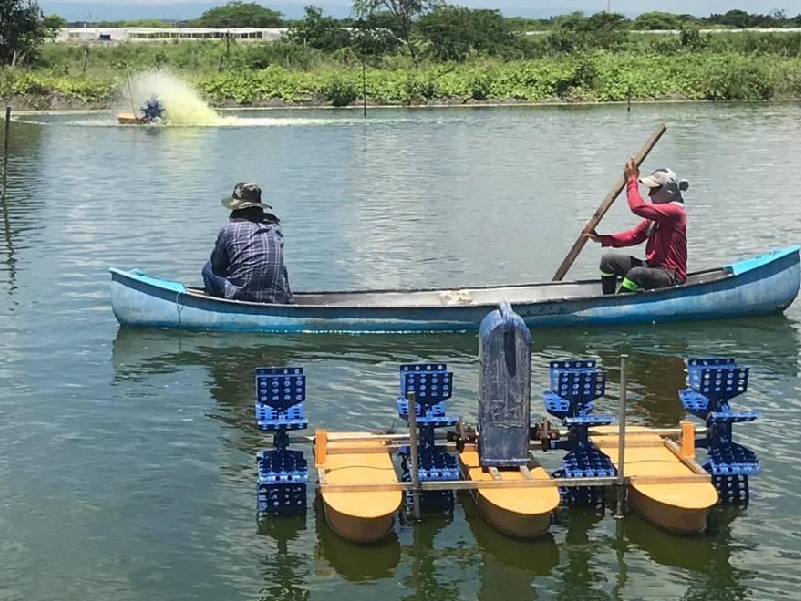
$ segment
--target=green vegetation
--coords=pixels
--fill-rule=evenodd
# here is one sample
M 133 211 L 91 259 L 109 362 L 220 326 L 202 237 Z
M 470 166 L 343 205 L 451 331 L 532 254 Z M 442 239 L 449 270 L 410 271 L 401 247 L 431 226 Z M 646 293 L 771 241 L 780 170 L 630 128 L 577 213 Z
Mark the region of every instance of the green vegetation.
M 257 27 L 262 28 L 281 27 L 283 23 L 281 13 L 255 3 L 247 3 L 239 1 L 234 1 L 224 5 L 211 8 L 204 12 L 199 19 L 193 21 L 192 25 L 196 27 L 222 28 L 233 27 Z
M 16 97 L 38 107 L 62 100 L 100 104 L 108 103 L 124 86 L 126 73 L 164 67 L 189 80 L 215 105 L 261 105 L 279 102 L 348 105 L 363 99 L 363 76 L 370 102 L 396 104 L 490 101 L 527 102 L 662 99 L 757 100 L 801 97 L 801 33 L 701 33 L 697 20 L 658 11 L 641 15 L 633 22 L 613 13 L 563 15 L 537 24 L 547 29 L 536 36 L 520 32 L 532 23 L 503 17 L 498 11 L 440 5 L 440 0 L 357 0 L 360 18 L 344 22 L 325 16 L 320 8 L 306 7 L 304 19 L 293 22 L 285 39 L 269 42 L 225 40 L 79 45 L 45 44 L 29 55 L 31 66 L 0 69 L 0 97 Z M 238 25 L 241 19 L 280 19 L 280 14 L 253 3 L 234 2 L 207 11 L 201 19 L 212 18 Z M 631 27 L 651 28 L 677 27 L 678 33 L 653 35 L 633 34 Z M 730 12 L 719 18 L 736 23 L 753 23 L 757 16 Z M 773 22 L 790 22 L 787 17 L 773 13 Z M 19 5 L 33 6 L 32 0 L 12 0 Z M 57 22 L 42 23 L 51 29 Z
M 769 62 L 758 56 L 684 52 L 676 62 L 657 54 L 646 55 L 597 51 L 586 55 L 510 61 L 479 59 L 466 64 L 431 64 L 366 70 L 367 95 L 371 101 L 392 104 L 482 101 L 486 100 L 535 102 L 564 100 L 601 101 L 635 99 L 763 100 L 801 97 L 801 57 L 776 57 Z M 362 92 L 361 70 L 345 66 L 323 65 L 311 70 L 289 69 L 273 64 L 263 69 L 238 69 L 194 73 L 188 77 L 209 101 L 216 105 L 262 105 L 277 100 L 290 103 L 329 103 L 343 107 L 360 99 Z M 48 71 L 5 70 L 0 73 L 0 94 L 7 97 L 21 95 L 44 99 L 56 93 L 67 99 L 103 103 L 125 84 L 121 74 L 64 76 Z
M 43 16 L 36 0 L 1 0 L 0 5 L 0 65 L 12 65 L 21 64 L 33 57 L 46 32 L 43 22 Z

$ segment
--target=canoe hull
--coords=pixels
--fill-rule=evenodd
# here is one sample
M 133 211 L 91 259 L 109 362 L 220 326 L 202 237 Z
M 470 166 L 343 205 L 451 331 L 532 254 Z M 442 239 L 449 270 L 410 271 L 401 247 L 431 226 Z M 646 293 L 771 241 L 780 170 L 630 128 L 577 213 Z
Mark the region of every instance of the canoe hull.
M 141 327 L 279 332 L 342 332 L 365 333 L 460 331 L 475 331 L 485 314 L 517 288 L 499 288 L 495 299 L 491 289 L 482 289 L 482 298 L 489 300 L 480 304 L 435 306 L 427 305 L 382 306 L 302 305 L 267 305 L 213 298 L 190 293 L 182 284 L 112 268 L 111 304 L 119 323 L 124 326 Z M 756 316 L 780 313 L 792 303 L 798 293 L 801 276 L 798 246 L 783 249 L 727 267 L 731 275 L 706 282 L 634 294 L 603 296 L 558 297 L 560 289 L 567 291 L 579 285 L 588 288 L 598 283 L 546 284 L 539 288 L 548 290 L 550 299 L 512 302 L 512 307 L 524 320 L 528 327 L 556 327 L 669 322 Z M 382 293 L 375 293 L 372 298 L 381 298 Z

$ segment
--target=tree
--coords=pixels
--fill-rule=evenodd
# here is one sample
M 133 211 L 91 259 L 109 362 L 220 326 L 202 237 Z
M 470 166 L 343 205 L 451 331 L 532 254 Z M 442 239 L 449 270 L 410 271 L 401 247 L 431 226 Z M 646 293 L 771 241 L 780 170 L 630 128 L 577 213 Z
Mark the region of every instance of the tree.
M 499 10 L 479 9 L 474 10 L 466 7 L 441 7 L 421 17 L 416 24 L 417 31 L 427 40 L 433 57 L 441 61 L 465 61 L 472 50 L 480 54 L 501 54 L 513 46 L 514 40 L 510 24 L 504 19 Z
M 656 11 L 652 11 L 643 13 L 637 16 L 633 23 L 633 28 L 637 30 L 674 30 L 681 28 L 681 22 L 678 16 L 672 13 Z
M 554 26 L 549 36 L 549 42 L 552 48 L 560 52 L 569 52 L 594 48 L 613 48 L 621 43 L 626 34 L 627 21 L 623 15 L 615 13 L 601 12 L 586 18 L 581 12 L 575 12 L 569 15 L 562 15 L 554 19 Z
M 709 19 L 710 21 L 724 25 L 737 28 L 746 28 L 750 26 L 751 16 L 748 12 L 740 9 L 731 9 L 723 15 L 715 14 L 711 15 Z
M 67 20 L 59 15 L 51 14 L 43 18 L 42 23 L 48 38 L 55 39 L 59 29 L 66 27 L 68 23 Z
M 43 14 L 36 0 L 1 0 L 0 5 L 0 65 L 9 64 L 13 66 L 31 59 L 44 38 Z
M 438 7 L 447 5 L 445 0 L 354 0 L 353 6 L 355 14 L 359 17 L 368 19 L 377 12 L 389 12 L 393 17 L 396 24 L 395 29 L 401 39 L 405 41 L 412 57 L 416 59 L 416 53 L 410 38 L 414 19 Z
M 200 27 L 221 28 L 256 27 L 263 28 L 281 27 L 283 23 L 281 13 L 252 2 L 248 3 L 237 0 L 224 5 L 209 9 L 202 14 L 200 18 L 194 21 L 193 25 Z
M 325 51 L 337 50 L 349 46 L 351 42 L 350 31 L 334 18 L 323 16 L 323 10 L 314 6 L 304 6 L 305 17 L 301 20 L 293 23 L 286 35 L 287 39 L 294 43 Z

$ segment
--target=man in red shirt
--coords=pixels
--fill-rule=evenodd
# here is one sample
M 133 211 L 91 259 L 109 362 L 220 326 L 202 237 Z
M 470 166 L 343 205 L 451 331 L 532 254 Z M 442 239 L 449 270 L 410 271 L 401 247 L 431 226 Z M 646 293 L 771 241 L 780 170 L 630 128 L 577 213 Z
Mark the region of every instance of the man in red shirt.
M 627 200 L 632 213 L 644 218 L 640 224 L 628 231 L 610 235 L 599 235 L 594 230 L 586 234 L 591 240 L 601 243 L 603 247 L 611 246 L 617 248 L 637 245 L 647 240 L 644 260 L 635 257 L 616 254 L 607 254 L 602 257 L 601 267 L 603 294 L 613 294 L 617 286 L 617 277 L 624 278 L 618 292 L 633 292 L 682 284 L 686 281 L 687 244 L 686 239 L 686 215 L 682 193 L 688 189 L 689 183 L 685 180 L 679 180 L 674 172 L 668 169 L 659 169 L 649 176 L 641 178 L 635 162 L 632 158 L 624 169 Z M 649 188 L 650 204 L 644 201 L 638 191 L 638 182 Z

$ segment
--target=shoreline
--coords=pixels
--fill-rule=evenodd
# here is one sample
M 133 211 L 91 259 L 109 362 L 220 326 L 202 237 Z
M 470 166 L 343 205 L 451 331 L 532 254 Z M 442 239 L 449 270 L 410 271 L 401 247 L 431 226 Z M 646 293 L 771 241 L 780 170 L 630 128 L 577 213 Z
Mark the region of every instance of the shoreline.
M 715 100 L 674 98 L 591 101 L 584 100 L 568 101 L 564 100 L 518 101 L 511 99 L 499 100 L 439 101 L 441 102 L 406 104 L 367 103 L 367 110 L 415 109 L 413 110 L 438 109 L 506 108 L 521 107 L 576 107 L 675 104 L 720 104 L 733 103 L 764 104 L 794 102 L 801 101 L 801 97 L 766 100 Z M 234 105 L 216 106 L 209 104 L 210 108 L 219 113 L 234 112 L 297 111 L 321 110 L 332 111 L 361 111 L 365 106 L 361 103 L 337 107 L 325 102 L 301 102 L 283 103 L 269 102 L 262 105 Z M 9 99 L 0 99 L 4 106 L 11 106 L 12 114 L 72 114 L 105 113 L 124 110 L 115 108 L 113 104 L 69 102 L 70 107 L 18 108 L 29 104 L 18 104 Z M 4 118 L 0 114 L 0 122 Z M 71 106 L 76 104 L 84 107 Z

